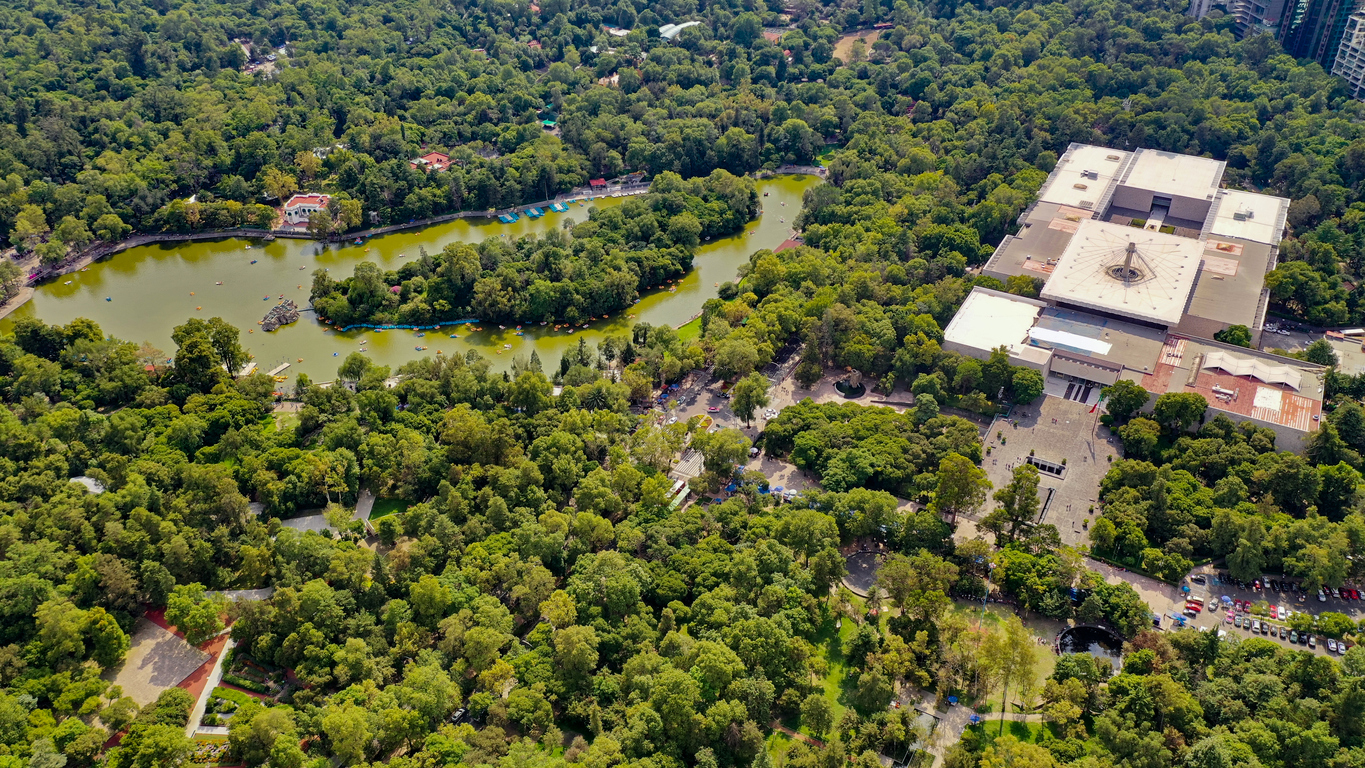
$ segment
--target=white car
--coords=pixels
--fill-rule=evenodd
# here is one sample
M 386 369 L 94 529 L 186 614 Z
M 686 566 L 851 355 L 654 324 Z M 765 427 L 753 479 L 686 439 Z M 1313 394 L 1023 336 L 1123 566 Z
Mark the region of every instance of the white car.
M 1277 615 L 1279 620 L 1283 621 L 1287 620 L 1288 616 L 1288 612 L 1286 608 L 1282 605 L 1278 607 L 1278 611 Z
M 1330 638 L 1327 641 L 1327 648 L 1330 653 L 1335 653 L 1337 649 L 1337 640 Z
M 1319 589 L 1317 595 L 1319 602 L 1326 602 L 1326 596 L 1324 590 Z

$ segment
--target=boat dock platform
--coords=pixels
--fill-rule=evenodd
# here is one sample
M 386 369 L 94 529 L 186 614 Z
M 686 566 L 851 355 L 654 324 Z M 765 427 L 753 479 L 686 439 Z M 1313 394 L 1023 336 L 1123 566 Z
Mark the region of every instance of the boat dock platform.
M 267 375 L 274 376 L 279 374 L 290 366 L 290 363 L 285 362 L 279 365 L 273 369 L 268 372 L 267 371 Z

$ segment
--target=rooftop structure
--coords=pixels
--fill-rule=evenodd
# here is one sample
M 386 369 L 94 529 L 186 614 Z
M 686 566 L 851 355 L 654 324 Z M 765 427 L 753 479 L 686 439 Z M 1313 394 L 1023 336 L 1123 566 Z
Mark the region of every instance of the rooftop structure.
M 439 152 L 429 152 L 421 156 L 410 161 L 409 162 L 412 167 L 419 170 L 434 171 L 443 171 L 448 169 L 451 164 L 451 159 L 447 154 Z
M 1264 274 L 1276 266 L 1278 245 L 1283 236 L 1289 201 L 1283 198 L 1218 188 L 1225 163 L 1210 159 L 1142 149 L 1131 152 L 1072 143 L 1039 191 L 1038 201 L 1019 217 L 1019 233 L 1005 237 L 982 269 L 982 274 L 1004 281 L 1017 274 L 1045 280 L 1042 298 L 1165 327 L 1192 336 L 1208 337 L 1231 325 L 1246 325 L 1258 343 L 1270 295 L 1264 287 Z M 1175 284 L 1163 302 L 1154 301 L 1162 284 L 1158 268 L 1141 282 L 1132 277 L 1120 289 L 1126 299 L 1097 301 L 1095 294 L 1120 292 L 1119 284 L 1091 282 L 1085 291 L 1073 283 L 1086 275 L 1076 269 L 1086 261 L 1074 257 L 1079 249 L 1090 251 L 1094 262 L 1095 241 L 1072 247 L 1079 231 L 1093 232 L 1096 224 L 1104 224 L 1108 240 L 1133 240 L 1140 247 L 1148 235 L 1161 244 L 1150 248 L 1189 255 L 1192 249 L 1202 251 L 1194 270 L 1177 270 L 1194 284 L 1191 292 Z M 1134 302 L 1131 289 L 1136 281 L 1147 287 L 1146 301 Z M 1152 262 L 1138 247 L 1135 259 Z M 1100 250 L 1112 253 L 1114 242 L 1106 242 Z M 1054 286 L 1055 275 L 1066 273 Z M 1069 266 L 1061 263 L 1070 252 Z
M 1029 335 L 1031 344 L 1051 351 L 1050 372 L 1108 385 L 1122 377 L 1125 371 L 1148 373 L 1153 369 L 1166 335 L 1163 331 L 1081 311 L 1050 307 L 1043 312 Z
M 1042 298 L 1065 305 L 1071 305 L 1170 327 L 1180 322 L 1200 264 L 1203 248 L 1199 241 L 1100 221 L 1082 220 L 1057 262 L 1042 291 Z
M 1047 304 L 1039 301 L 976 286 L 971 292 L 944 332 L 944 348 L 986 360 L 993 350 L 1004 346 L 1015 364 L 1025 365 L 1044 370 L 1048 356 L 1046 351 L 1032 348 L 1029 344 L 1029 333 Z
M 1239 421 L 1252 421 L 1276 431 L 1278 448 L 1301 449 L 1303 439 L 1318 428 L 1321 421 L 1324 367 L 1249 349 L 1173 334 L 1167 338 L 1153 372 L 1133 379 L 1155 396 L 1170 392 L 1192 392 L 1200 394 L 1208 401 L 1211 410 L 1222 412 Z
M 1037 196 L 1040 201 L 1092 211 L 1102 210 L 1115 181 L 1127 167 L 1133 156 L 1130 152 L 1089 145 L 1072 144 L 1059 160 Z
M 1222 179 L 1225 163 L 1207 158 L 1139 148 L 1118 181 L 1112 199 L 1111 207 L 1133 212 L 1150 221 L 1155 216 L 1187 223 L 1198 230 L 1206 218 Z
M 690 27 L 698 26 L 703 22 L 697 21 L 690 21 L 677 24 L 665 24 L 659 28 L 659 35 L 662 39 L 669 40 L 673 40 L 684 30 Z
M 326 209 L 330 201 L 330 196 L 321 194 L 295 194 L 284 204 L 284 220 L 290 224 L 307 224 L 312 214 L 318 211 Z
M 1195 288 L 1181 320 L 1174 330 L 1180 333 L 1209 338 L 1219 331 L 1232 325 L 1244 325 L 1253 331 L 1253 341 L 1258 341 L 1269 299 L 1269 293 L 1264 287 L 1264 276 L 1276 263 L 1276 246 L 1225 236 L 1211 236 L 1201 241 L 1204 250 Z
M 1277 197 L 1236 190 L 1219 190 L 1211 214 L 1204 230 L 1208 235 L 1219 235 L 1271 245 L 1278 245 L 1285 235 L 1285 227 L 1290 201 L 1286 198 Z

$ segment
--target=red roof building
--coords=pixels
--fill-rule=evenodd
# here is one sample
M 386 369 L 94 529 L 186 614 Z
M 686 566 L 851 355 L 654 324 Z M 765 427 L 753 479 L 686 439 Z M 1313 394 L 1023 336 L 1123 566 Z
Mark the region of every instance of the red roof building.
M 434 171 L 443 171 L 448 169 L 451 164 L 450 158 L 447 154 L 438 152 L 430 152 L 410 161 L 410 165 L 414 168 L 419 170 Z
M 321 194 L 295 194 L 284 204 L 284 217 L 286 222 L 290 224 L 307 224 L 312 213 L 326 209 L 330 201 L 330 196 Z
M 593 179 L 589 181 L 590 188 L 595 190 L 600 189 L 605 189 L 606 185 L 606 181 L 602 177 L 597 179 Z

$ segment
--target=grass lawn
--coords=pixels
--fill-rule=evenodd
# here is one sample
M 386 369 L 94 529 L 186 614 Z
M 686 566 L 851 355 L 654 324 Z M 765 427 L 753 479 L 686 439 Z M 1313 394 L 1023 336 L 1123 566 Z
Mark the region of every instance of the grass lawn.
M 1041 723 L 1033 722 L 1026 723 L 1015 721 L 1006 721 L 1004 725 L 1004 733 L 1024 742 L 1037 743 L 1041 737 L 1045 726 Z M 991 743 L 1000 736 L 1001 726 L 997 714 L 995 720 L 986 717 L 986 721 L 980 727 L 987 743 Z
M 795 744 L 795 740 L 782 731 L 774 730 L 767 739 L 765 748 L 768 754 L 775 764 L 779 763 L 786 754 Z
M 280 432 L 294 430 L 300 424 L 300 419 L 298 413 L 281 412 L 275 414 L 276 431 Z
M 827 672 L 818 682 L 832 708 L 832 722 L 838 723 L 847 708 L 840 701 L 848 675 L 848 669 L 842 648 L 845 641 L 855 633 L 858 627 L 857 622 L 847 618 L 843 619 L 842 626 L 836 630 L 836 617 L 831 615 L 820 627 L 813 641 L 816 648 L 824 650 L 824 656 L 827 666 Z M 802 725 L 798 728 L 799 718 L 791 718 L 783 721 L 783 725 L 815 738 L 821 738 Z
M 699 338 L 701 333 L 701 318 L 699 317 L 680 326 L 677 330 L 679 342 L 685 345 Z
M 391 498 L 387 499 L 376 499 L 371 512 L 370 519 L 372 520 L 384 517 L 393 514 L 405 512 L 412 502 L 402 499 Z

